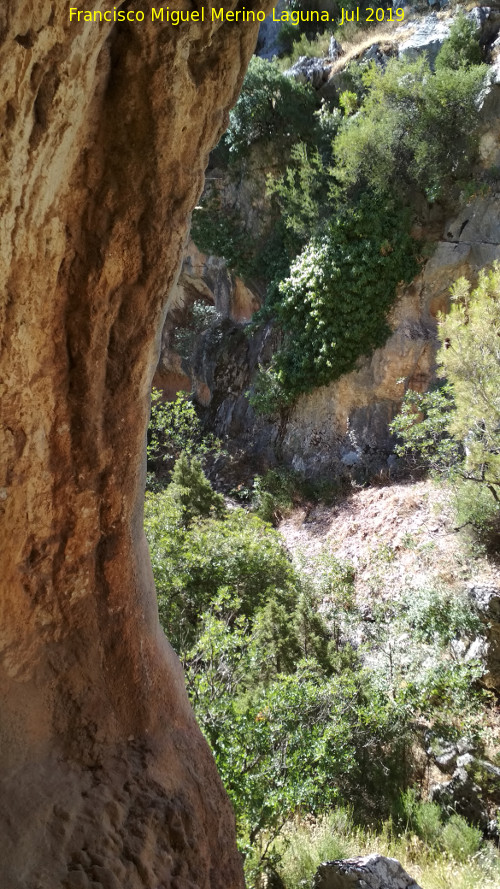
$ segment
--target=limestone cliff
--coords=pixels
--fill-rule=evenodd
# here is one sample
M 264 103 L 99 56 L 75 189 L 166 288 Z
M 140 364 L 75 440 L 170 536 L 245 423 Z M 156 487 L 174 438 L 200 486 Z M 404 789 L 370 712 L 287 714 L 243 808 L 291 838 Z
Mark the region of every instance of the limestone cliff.
M 193 720 L 178 662 L 159 629 L 149 560 L 143 534 L 144 439 L 149 392 L 166 298 L 176 278 L 191 210 L 201 190 L 208 153 L 224 127 L 226 110 L 234 101 L 257 36 L 257 25 L 227 23 L 151 24 L 150 0 L 141 0 L 132 8 L 145 12 L 143 23 L 99 24 L 69 21 L 67 0 L 4 0 L 0 9 L 0 189 L 1 223 L 0 282 L 0 428 L 1 599 L 0 636 L 2 889 L 117 889 L 121 887 L 241 887 L 241 866 L 234 845 L 233 817 L 208 749 Z M 79 9 L 110 9 L 110 3 L 84 1 Z
M 459 210 L 448 211 L 449 219 L 439 204 L 430 205 L 417 197 L 415 237 L 425 239 L 433 254 L 421 265 L 421 272 L 408 287 L 400 287 L 397 300 L 388 318 L 392 333 L 383 347 L 358 362 L 356 370 L 299 398 L 281 417 L 258 417 L 245 396 L 253 384 L 259 364 L 266 365 L 279 342 L 279 333 L 268 326 L 252 336 L 245 335 L 244 324 L 226 319 L 201 337 L 184 381 L 184 389 L 192 388 L 204 411 L 208 426 L 236 447 L 257 458 L 260 471 L 278 460 L 308 475 L 353 473 L 361 480 L 374 473 L 387 473 L 394 462 L 389 424 L 399 409 L 407 387 L 425 392 L 434 377 L 437 342 L 436 315 L 448 306 L 450 284 L 463 274 L 475 281 L 478 271 L 500 257 L 500 204 L 497 173 L 500 156 L 500 38 L 490 47 L 490 69 L 481 98 L 478 180 L 488 170 L 488 185 Z M 323 74 L 316 85 L 313 71 L 331 71 L 331 59 L 302 58 L 287 74 L 308 80 L 322 96 L 326 85 L 338 91 L 337 77 L 343 76 L 342 57 L 335 63 L 338 69 L 325 84 Z M 478 26 L 482 43 L 493 41 L 500 27 L 500 16 L 497 9 L 479 7 L 469 14 L 482 25 Z M 414 52 L 429 52 L 429 41 L 442 45 L 444 37 L 435 26 L 435 14 L 422 21 L 420 31 L 412 37 Z M 239 179 L 232 191 L 224 183 L 219 187 L 230 209 L 239 202 L 251 207 L 251 183 L 245 182 L 246 194 Z M 401 50 L 405 29 L 396 29 L 386 50 L 396 56 Z M 379 44 L 362 44 L 360 59 L 371 59 Z M 259 179 L 254 184 L 254 200 L 262 215 Z M 176 357 L 170 350 L 168 360 L 172 363 Z M 218 261 L 212 256 L 205 264 Z

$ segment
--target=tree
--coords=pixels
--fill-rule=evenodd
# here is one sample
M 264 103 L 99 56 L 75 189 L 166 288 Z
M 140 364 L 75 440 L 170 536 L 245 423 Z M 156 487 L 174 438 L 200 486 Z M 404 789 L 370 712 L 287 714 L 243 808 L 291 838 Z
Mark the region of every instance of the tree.
M 442 344 L 437 357 L 439 367 L 448 381 L 437 390 L 422 394 L 410 391 L 406 393 L 400 415 L 394 420 L 391 429 L 401 437 L 396 452 L 432 469 L 452 482 L 457 495 L 458 515 L 462 523 L 470 523 L 481 531 L 494 532 L 500 516 L 500 264 L 496 262 L 490 270 L 481 272 L 478 285 L 472 292 L 468 281 L 462 278 L 452 287 L 452 305 L 448 316 L 440 316 L 438 332 Z
M 476 25 L 461 12 L 458 13 L 450 29 L 450 36 L 443 44 L 437 56 L 435 66 L 437 71 L 445 67 L 457 70 L 467 68 L 473 65 L 479 65 L 482 61 L 482 54 Z
M 297 141 L 311 142 L 314 137 L 315 123 L 314 112 L 317 107 L 316 95 L 310 86 L 303 85 L 293 78 L 285 76 L 274 62 L 268 62 L 255 56 L 251 60 L 238 102 L 230 113 L 229 126 L 222 143 L 228 147 L 232 162 L 241 156 L 247 157 L 250 146 L 256 143 L 272 143 L 274 151 L 278 153 L 288 152 Z
M 478 285 L 471 293 L 469 282 L 462 278 L 452 288 L 453 303 L 449 315 L 440 319 L 439 332 L 442 345 L 438 355 L 438 362 L 452 386 L 455 408 L 449 415 L 448 429 L 452 437 L 463 444 L 464 456 L 459 470 L 464 478 L 487 488 L 496 502 L 500 501 L 500 263 L 496 262 L 490 270 L 481 272 Z
M 433 76 L 426 58 L 413 62 L 391 60 L 383 71 L 373 65 L 363 77 L 368 93 L 359 112 L 354 116 L 346 119 L 335 141 L 334 150 L 337 162 L 337 174 L 346 188 L 367 187 L 384 194 L 390 189 L 404 195 L 416 187 L 424 191 L 431 201 L 446 194 L 453 182 L 469 173 L 477 150 L 477 130 L 479 122 L 477 99 L 483 84 L 486 66 L 452 68 L 442 65 Z
M 151 395 L 151 412 L 148 430 L 147 456 L 148 460 L 148 468 L 153 469 L 158 474 L 164 469 L 170 469 L 176 460 L 183 452 L 191 456 L 202 457 L 220 448 L 220 441 L 211 434 L 204 434 L 201 423 L 192 400 L 186 393 L 180 391 L 174 401 L 165 401 L 160 390 L 153 388 Z
M 167 495 L 172 505 L 178 512 L 178 519 L 184 528 L 188 528 L 194 518 L 208 518 L 211 514 L 221 518 L 225 512 L 225 504 L 224 497 L 214 491 L 210 483 L 203 472 L 200 461 L 196 458 L 183 453 L 175 463 Z

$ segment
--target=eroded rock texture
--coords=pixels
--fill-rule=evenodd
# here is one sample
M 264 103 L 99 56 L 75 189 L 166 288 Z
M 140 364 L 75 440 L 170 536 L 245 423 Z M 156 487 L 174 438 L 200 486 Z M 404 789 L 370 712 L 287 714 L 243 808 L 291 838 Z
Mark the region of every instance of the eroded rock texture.
M 220 135 L 227 107 L 234 101 L 256 38 L 256 24 L 151 24 L 149 0 L 120 6 L 146 12 L 144 24 L 69 24 L 67 0 L 3 0 L 0 9 L 0 332 L 0 515 L 0 601 L 1 889 L 135 889 L 139 887 L 236 887 L 243 884 L 234 842 L 233 817 L 208 750 L 193 720 L 177 659 L 159 630 L 151 572 L 142 527 L 144 433 L 150 384 L 157 358 L 154 331 L 160 329 L 167 293 L 175 280 L 190 212 L 200 192 L 208 152 Z M 111 9 L 113 2 L 83 0 L 78 9 Z

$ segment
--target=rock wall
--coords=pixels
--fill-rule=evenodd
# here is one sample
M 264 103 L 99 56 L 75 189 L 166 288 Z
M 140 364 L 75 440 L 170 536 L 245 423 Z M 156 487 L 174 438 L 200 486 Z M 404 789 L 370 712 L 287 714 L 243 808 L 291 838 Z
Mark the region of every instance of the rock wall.
M 161 389 L 167 399 L 174 399 L 179 391 L 190 392 L 193 388 L 202 404 L 206 401 L 206 383 L 204 379 L 199 380 L 194 373 L 191 360 L 197 337 L 204 333 L 204 329 L 197 330 L 192 311 L 194 306 L 202 304 L 213 308 L 212 321 L 217 323 L 225 319 L 238 323 L 248 322 L 261 303 L 259 296 L 248 288 L 241 279 L 230 272 L 224 259 L 220 257 L 208 256 L 200 252 L 191 239 L 184 250 L 180 275 L 169 296 L 167 314 L 161 336 L 160 358 L 153 381 L 155 387 Z M 179 351 L 179 334 L 184 334 L 188 342 L 187 354 L 183 356 Z M 207 327 L 211 326 L 209 315 Z
M 308 476 L 351 473 L 360 480 L 371 474 L 389 471 L 394 462 L 393 443 L 388 426 L 400 407 L 405 391 L 409 388 L 425 392 L 433 378 L 438 345 L 436 315 L 448 307 L 450 284 L 463 274 L 474 282 L 480 269 L 500 258 L 500 196 L 493 187 L 487 195 L 474 197 L 455 218 L 444 221 L 438 217 L 439 208 L 423 211 L 426 233 L 431 232 L 435 241 L 433 254 L 411 285 L 402 289 L 389 317 L 392 333 L 385 345 L 368 358 L 360 360 L 356 371 L 300 397 L 292 409 L 281 417 L 258 417 L 250 405 L 246 394 L 251 387 L 259 364 L 267 365 L 279 341 L 279 334 L 269 325 L 248 336 L 244 324 L 226 316 L 200 338 L 185 377 L 185 389 L 192 389 L 201 407 L 208 427 L 227 440 L 232 450 L 244 452 L 249 470 L 262 471 L 279 460 Z M 500 150 L 500 141 L 493 139 L 494 130 L 488 124 L 483 137 L 491 150 Z M 171 360 L 173 352 L 163 352 Z
M 189 706 L 179 663 L 159 628 L 152 577 L 143 531 L 144 439 L 149 394 L 167 295 L 176 278 L 190 213 L 201 190 L 208 153 L 224 128 L 227 108 L 234 101 L 257 36 L 257 25 L 228 23 L 151 24 L 151 0 L 138 0 L 133 9 L 145 11 L 144 23 L 102 24 L 70 21 L 67 0 L 4 0 L 0 8 L 0 334 L 0 518 L 0 698 L 2 889 L 109 889 L 145 887 L 242 887 L 241 863 L 235 849 L 232 812 Z M 110 10 L 110 3 L 83 1 L 79 10 Z
M 421 274 L 401 294 L 389 317 L 393 332 L 384 346 L 374 352 L 372 358 L 361 361 L 359 369 L 326 386 L 301 397 L 288 419 L 283 440 L 284 457 L 296 468 L 311 473 L 338 471 L 343 466 L 363 466 L 372 471 L 387 468 L 386 458 L 392 447 L 388 424 L 397 413 L 406 388 L 426 391 L 435 373 L 435 359 L 438 343 L 436 333 L 436 315 L 448 307 L 450 284 L 463 275 L 474 281 L 480 269 L 500 258 L 500 196 L 494 191 L 485 197 L 476 197 L 453 219 L 447 221 L 431 258 L 426 262 Z
M 434 253 L 422 266 L 422 271 L 409 287 L 402 289 L 389 318 L 392 333 L 385 345 L 368 358 L 360 361 L 356 371 L 300 397 L 292 410 L 282 417 L 258 418 L 246 398 L 260 363 L 267 364 L 280 337 L 268 327 L 253 336 L 245 336 L 244 325 L 226 315 L 219 327 L 207 332 L 197 346 L 190 368 L 185 368 L 184 389 L 192 389 L 204 409 L 207 425 L 232 446 L 257 460 L 259 472 L 278 460 L 310 476 L 348 472 L 363 481 L 370 474 L 388 472 L 395 463 L 392 440 L 388 426 L 400 407 L 406 388 L 426 391 L 435 373 L 435 358 L 438 345 L 436 315 L 448 307 L 450 284 L 463 274 L 474 282 L 480 269 L 500 258 L 500 201 L 498 179 L 500 156 L 500 38 L 496 37 L 500 23 L 500 13 L 495 9 L 477 8 L 469 14 L 478 24 L 480 40 L 489 46 L 490 69 L 482 96 L 478 178 L 484 186 L 453 219 L 445 219 L 440 205 L 428 206 L 421 198 L 415 214 L 420 223 L 413 233 L 434 246 Z M 303 58 L 288 74 L 314 81 L 314 71 L 324 65 L 329 69 L 329 60 Z M 435 17 L 431 15 L 420 36 L 419 52 L 425 51 Z M 343 75 L 341 69 L 328 80 L 329 85 Z M 362 51 L 366 59 L 376 45 Z M 397 53 L 399 44 L 396 40 L 390 51 Z

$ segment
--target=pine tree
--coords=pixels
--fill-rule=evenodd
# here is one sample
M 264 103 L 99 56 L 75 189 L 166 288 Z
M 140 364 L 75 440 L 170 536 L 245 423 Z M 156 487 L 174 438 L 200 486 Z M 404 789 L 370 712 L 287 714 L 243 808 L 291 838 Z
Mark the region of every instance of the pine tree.
M 183 453 L 176 462 L 173 470 L 171 482 L 168 488 L 168 498 L 179 514 L 179 522 L 185 529 L 189 526 L 194 518 L 213 516 L 221 518 L 226 510 L 223 496 L 215 492 L 203 471 L 200 461 Z

